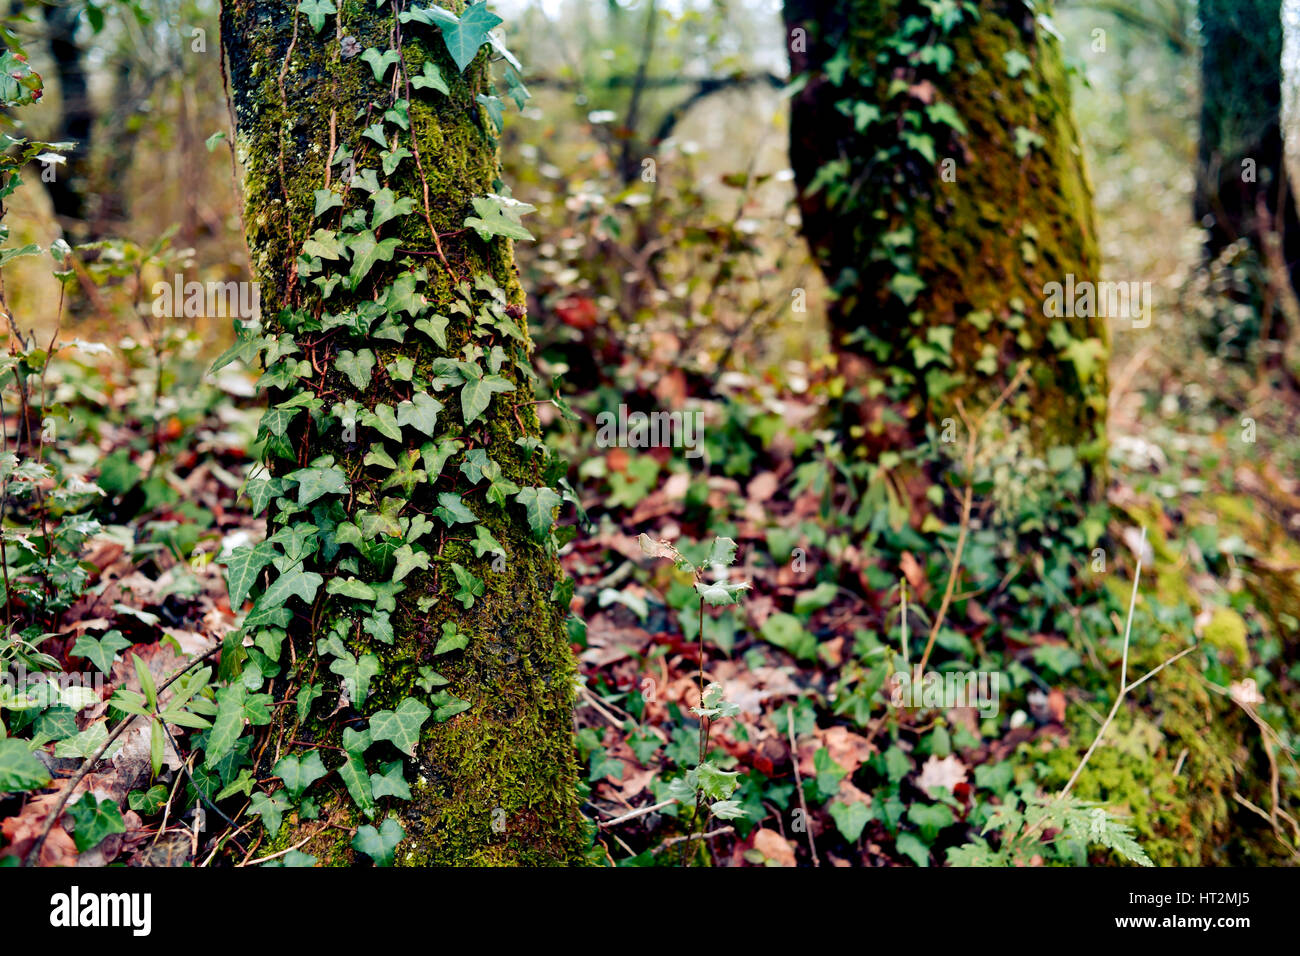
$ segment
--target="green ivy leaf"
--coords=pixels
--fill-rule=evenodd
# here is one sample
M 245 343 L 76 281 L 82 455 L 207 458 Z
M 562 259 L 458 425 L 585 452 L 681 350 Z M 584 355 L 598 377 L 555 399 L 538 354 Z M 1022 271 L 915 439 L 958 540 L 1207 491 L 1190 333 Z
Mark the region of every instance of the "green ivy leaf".
M 242 606 L 262 569 L 274 559 L 276 552 L 274 546 L 264 540 L 255 546 L 246 546 L 234 549 L 225 561 L 227 586 L 232 610 L 238 611 Z
M 113 662 L 117 659 L 117 652 L 132 646 L 130 641 L 126 640 L 118 630 L 111 630 L 98 639 L 83 633 L 77 640 L 72 649 L 72 654 L 90 661 L 103 673 L 108 674 L 111 670 Z
M 74 821 L 74 840 L 78 852 L 84 852 L 98 845 L 106 837 L 115 833 L 125 833 L 126 829 L 125 822 L 117 805 L 113 800 L 107 798 L 100 800 L 91 791 L 86 791 L 80 800 L 69 805 L 67 811 Z
M 489 32 L 503 20 L 488 10 L 486 2 L 479 2 L 467 8 L 456 23 L 450 23 L 444 18 L 439 18 L 437 25 L 441 30 L 445 44 L 459 70 L 463 73 L 474 59 L 480 47 L 489 40 Z
M 20 792 L 45 787 L 51 780 L 49 773 L 43 764 L 30 751 L 24 742 L 14 738 L 9 737 L 0 740 L 0 792 Z
M 485 586 L 482 580 L 478 578 L 458 563 L 452 562 L 450 567 L 458 582 L 460 588 L 452 595 L 455 599 L 460 600 L 465 609 L 469 609 L 473 604 L 476 597 L 482 596 L 485 592 Z
M 412 152 L 405 147 L 400 145 L 395 149 L 382 151 L 380 155 L 383 173 L 387 177 L 392 176 L 402 161 L 413 156 Z
M 443 78 L 439 68 L 428 59 L 422 65 L 422 75 L 411 77 L 411 86 L 416 89 L 432 88 L 446 95 L 450 95 L 450 90 Z
M 849 803 L 837 800 L 831 803 L 829 809 L 830 814 L 842 836 L 851 843 L 855 843 L 861 834 L 866 824 L 872 817 L 871 807 L 866 802 L 855 802 Z
M 338 13 L 331 0 L 301 0 L 297 7 L 298 11 L 307 15 L 308 21 L 314 33 L 319 33 L 325 24 L 326 15 Z
M 390 796 L 409 801 L 412 797 L 410 789 L 403 776 L 403 765 L 400 759 L 383 765 L 383 774 L 370 774 L 370 783 L 375 798 L 379 799 Z
M 390 740 L 400 751 L 414 758 L 422 726 L 431 714 L 430 708 L 413 698 L 407 697 L 400 702 L 396 710 L 379 710 L 370 718 L 369 727 L 372 740 Z
M 430 481 L 436 480 L 440 475 L 447 461 L 463 447 L 463 443 L 453 439 L 443 439 L 436 446 L 431 442 L 425 444 L 421 449 L 421 453 Z
M 504 125 L 504 104 L 499 97 L 482 94 L 478 94 L 475 99 L 484 109 L 497 133 L 502 132 Z
M 405 835 L 403 828 L 393 817 L 387 817 L 378 830 L 369 824 L 359 827 L 351 844 L 354 849 L 371 857 L 376 866 L 385 867 L 392 865 L 396 849 Z
M 443 633 L 434 650 L 434 655 L 436 656 L 465 648 L 469 642 L 469 633 L 459 631 L 454 621 L 444 621 L 441 627 Z
M 516 494 L 514 500 L 524 507 L 527 520 L 535 539 L 542 542 L 550 531 L 554 523 L 554 509 L 562 503 L 562 497 L 549 487 L 540 487 L 525 487 Z
M 391 581 L 400 581 L 415 569 L 428 569 L 430 562 L 430 557 L 427 552 L 423 551 L 416 552 L 409 544 L 403 544 L 394 554 L 396 565 Z
M 296 802 L 304 791 L 315 781 L 327 775 L 329 771 L 322 762 L 319 751 L 312 750 L 303 758 L 295 754 L 282 757 L 273 767 L 273 774 L 281 778 L 291 799 Z
M 370 225 L 372 230 L 376 230 L 385 223 L 397 217 L 410 214 L 415 208 L 415 202 L 413 198 L 406 196 L 397 198 L 391 189 L 385 187 L 372 196 L 372 213 Z
M 414 318 L 427 307 L 427 301 L 423 295 L 417 291 L 417 282 L 425 275 L 422 269 L 419 277 L 413 272 L 402 272 L 389 288 L 385 302 L 385 309 L 391 313 L 404 311 Z
M 409 426 L 432 438 L 436 428 L 437 418 L 444 405 L 427 393 L 419 392 L 414 395 L 411 401 L 401 403 L 397 409 L 397 424 L 402 427 Z
M 433 721 L 438 724 L 470 708 L 470 702 L 461 699 L 444 690 L 432 695 L 430 699 L 434 706 Z
M 346 375 L 355 388 L 363 391 L 369 384 L 375 363 L 374 353 L 369 349 L 362 349 L 355 353 L 349 350 L 340 351 L 335 360 L 335 367 Z
M 434 515 L 442 520 L 449 526 L 459 523 L 472 523 L 478 520 L 472 511 L 465 506 L 460 495 L 452 492 L 443 492 L 438 495 L 439 506 L 434 509 Z
M 345 746 L 345 760 L 338 770 L 341 779 L 357 807 L 369 818 L 372 814 L 375 804 L 369 777 L 363 757 Z
M 494 374 L 469 379 L 462 388 L 460 394 L 462 411 L 466 425 L 471 424 L 487 409 L 493 394 L 515 391 L 515 386 L 505 378 Z
M 380 664 L 378 658 L 371 654 L 364 654 L 359 659 L 345 653 L 331 662 L 329 670 L 342 678 L 351 700 L 355 706 L 363 703 L 368 695 L 370 682 L 380 671 Z
M 343 206 L 344 201 L 341 195 L 331 189 L 319 189 L 314 191 L 314 217 L 318 217 L 330 209 Z
M 218 709 L 211 729 L 208 733 L 204 766 L 209 769 L 215 766 L 231 749 L 242 732 L 244 724 L 244 710 L 246 691 L 242 683 L 231 683 L 217 692 L 217 701 Z
M 288 799 L 283 791 L 279 791 L 270 796 L 260 791 L 252 795 L 249 813 L 260 817 L 270 836 L 273 840 L 278 833 L 282 822 L 283 814 L 290 806 Z
M 417 320 L 413 324 L 416 329 L 422 332 L 441 348 L 446 349 L 448 346 L 445 331 L 449 321 L 447 317 L 440 315 L 434 315 L 426 319 Z
M 304 241 L 302 251 L 304 255 L 335 261 L 339 260 L 346 251 L 345 247 L 338 239 L 334 230 L 324 229 L 317 229 L 310 238 Z
M 328 594 L 334 594 L 353 599 L 365 601 L 373 601 L 377 594 L 370 585 L 353 577 L 335 577 L 330 579 L 326 589 Z
M 494 236 L 502 236 L 518 240 L 533 240 L 534 236 L 521 224 L 520 215 L 535 211 L 535 206 L 495 194 L 488 194 L 487 196 L 474 198 L 472 204 L 477 215 L 466 218 L 463 225 L 468 228 L 474 228 L 482 240 L 486 241 Z
M 476 556 L 480 558 L 487 553 L 496 553 L 506 557 L 506 552 L 504 548 L 484 525 L 478 523 L 475 527 L 476 539 L 471 544 Z
M 415 488 L 426 481 L 426 472 L 422 469 L 416 469 L 415 465 L 420 457 L 420 452 L 414 449 L 409 449 L 401 454 L 399 462 L 381 486 L 381 490 L 393 487 L 401 487 L 408 497 Z
M 912 305 L 920 291 L 926 287 L 924 281 L 915 275 L 904 273 L 896 273 L 888 284 L 889 289 L 906 305 Z
M 372 231 L 366 230 L 355 236 L 349 243 L 349 248 L 352 253 L 352 265 L 349 275 L 350 290 L 355 292 L 377 261 L 391 261 L 400 239 L 393 237 L 378 241 Z
M 389 68 L 400 60 L 399 52 L 390 48 L 382 53 L 376 48 L 372 47 L 364 51 L 361 56 L 362 60 L 371 66 L 376 83 L 382 83 Z

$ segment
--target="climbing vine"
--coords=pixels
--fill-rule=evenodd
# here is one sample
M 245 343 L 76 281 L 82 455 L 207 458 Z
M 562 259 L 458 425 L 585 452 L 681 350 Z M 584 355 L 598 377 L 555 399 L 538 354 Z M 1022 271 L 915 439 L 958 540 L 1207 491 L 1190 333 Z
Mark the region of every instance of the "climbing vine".
M 352 118 L 331 115 L 329 152 L 322 180 L 313 186 L 309 230 L 299 228 L 286 134 L 277 137 L 285 235 L 291 239 L 277 311 L 271 322 L 238 324 L 235 342 L 213 365 L 260 363 L 271 402 L 259 426 L 263 465 L 244 485 L 255 512 L 269 515 L 266 540 L 235 549 L 224 558 L 232 609 L 252 601 L 241 626 L 224 641 L 216 713 L 203 741 L 203 773 L 217 800 L 242 793 L 274 841 L 289 813 L 308 821 L 324 813 L 319 781 L 335 773 L 362 819 L 349 845 L 381 866 L 390 864 L 407 827 L 386 809 L 413 797 L 403 762 L 415 760 L 422 732 L 472 709 L 442 666 L 459 658 L 479 635 L 446 616 L 420 653 L 401 652 L 402 635 L 422 631 L 423 617 L 440 602 L 469 613 L 486 600 L 493 572 L 502 575 L 530 549 L 543 554 L 558 622 L 573 591 L 553 557 L 576 529 L 556 526 L 555 510 L 574 495 L 563 478 L 568 463 L 549 454 L 537 436 L 531 347 L 521 307 L 499 273 L 474 267 L 473 256 L 508 263 L 508 241 L 532 239 L 521 218 L 534 208 L 513 198 L 504 183 L 470 200 L 458 229 L 438 229 L 444 199 L 429 187 L 430 159 L 420 148 L 437 130 L 420 130 L 414 103 L 461 110 L 475 117 L 486 147 L 494 150 L 507 100 L 522 108 L 528 97 L 517 61 L 494 30 L 502 21 L 480 1 L 461 11 L 393 2 L 387 44 L 365 45 L 346 32 L 346 14 L 328 0 L 301 0 L 293 14 L 292 37 L 276 82 L 281 109 L 289 115 L 285 84 L 298 46 L 320 41 L 368 84 L 367 105 Z M 500 93 L 477 63 L 484 48 L 504 65 L 505 89 Z M 428 51 L 439 43 L 455 67 L 454 75 Z M 424 220 L 428 247 L 420 247 L 410 220 Z M 521 537 L 501 533 L 516 525 L 527 529 Z

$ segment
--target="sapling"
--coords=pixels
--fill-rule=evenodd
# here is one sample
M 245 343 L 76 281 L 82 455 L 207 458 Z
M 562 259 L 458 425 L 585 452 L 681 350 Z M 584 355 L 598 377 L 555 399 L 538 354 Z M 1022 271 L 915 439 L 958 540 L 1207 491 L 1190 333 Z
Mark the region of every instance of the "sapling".
M 638 542 L 643 552 L 650 556 L 672 560 L 677 569 L 691 574 L 699 599 L 699 626 L 698 639 L 700 704 L 690 709 L 700 720 L 698 765 L 680 779 L 673 781 L 668 790 L 668 797 L 683 803 L 693 798 L 695 807 L 690 833 L 683 842 L 688 849 L 695 837 L 706 799 L 712 801 L 700 832 L 706 832 L 709 818 L 732 819 L 744 816 L 745 812 L 738 802 L 730 799 L 736 788 L 739 774 L 722 770 L 707 760 L 712 724 L 719 718 L 732 717 L 739 713 L 739 707 L 724 699 L 724 688 L 716 682 L 705 684 L 705 605 L 722 606 L 739 603 L 739 596 L 752 586 L 749 582 L 730 582 L 725 579 L 711 580 L 705 575 L 711 570 L 726 568 L 735 562 L 737 548 L 735 541 L 728 537 L 715 537 L 705 558 L 698 565 L 688 560 L 667 540 L 655 541 L 643 533 L 638 536 Z

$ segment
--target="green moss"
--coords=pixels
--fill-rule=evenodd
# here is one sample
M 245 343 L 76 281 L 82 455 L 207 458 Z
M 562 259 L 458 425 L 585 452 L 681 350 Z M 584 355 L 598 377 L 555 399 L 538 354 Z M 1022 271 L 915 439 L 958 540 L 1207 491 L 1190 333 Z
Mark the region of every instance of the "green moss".
M 1233 792 L 1267 805 L 1267 796 L 1257 791 L 1267 786 L 1267 765 L 1257 749 L 1258 735 L 1239 709 L 1211 691 L 1189 662 L 1181 661 L 1167 668 L 1132 692 L 1078 779 L 1072 794 L 1081 799 L 1100 802 L 1132 824 L 1144 849 L 1157 865 L 1200 866 L 1278 862 L 1284 852 L 1262 821 L 1241 809 Z M 1099 729 L 1098 721 L 1073 703 L 1066 714 L 1070 745 L 1022 745 L 1017 752 L 1018 776 L 1033 775 L 1046 793 L 1058 792 L 1069 779 Z M 1133 648 L 1129 672 L 1143 674 L 1178 651 L 1175 640 L 1166 639 L 1148 648 Z

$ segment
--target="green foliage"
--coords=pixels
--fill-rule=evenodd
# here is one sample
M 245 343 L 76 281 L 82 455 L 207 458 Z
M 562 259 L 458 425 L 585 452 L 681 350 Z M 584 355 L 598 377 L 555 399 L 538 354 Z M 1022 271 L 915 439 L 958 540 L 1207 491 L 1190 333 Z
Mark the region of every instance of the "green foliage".
M 111 834 L 124 833 L 126 829 L 124 820 L 116 803 L 110 799 L 99 800 L 93 792 L 86 791 L 79 800 L 68 804 L 67 813 L 73 819 L 75 844 L 79 852 L 83 852 L 96 846 Z

